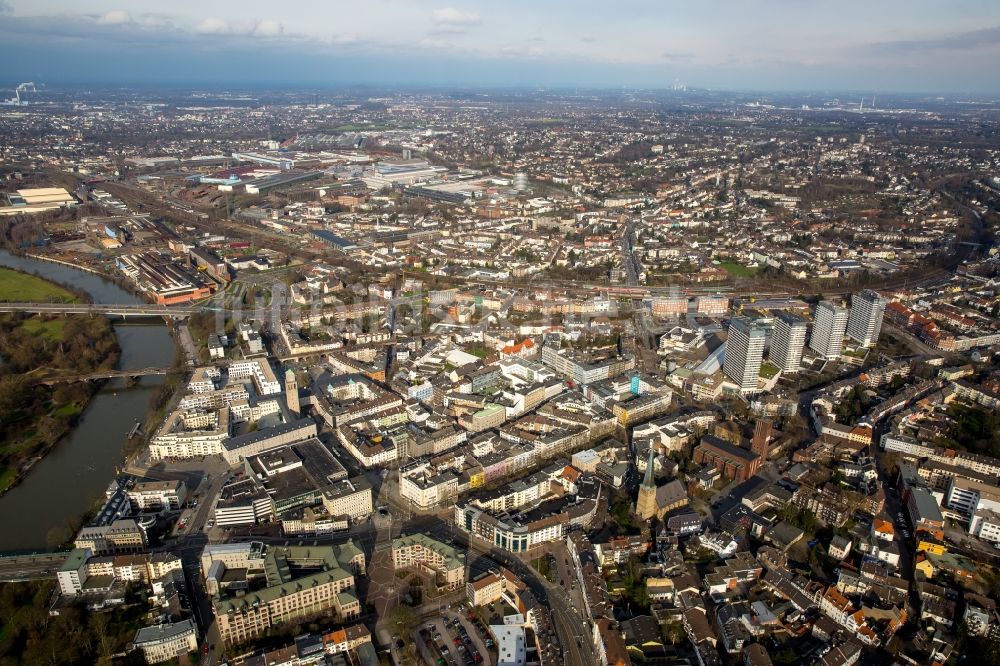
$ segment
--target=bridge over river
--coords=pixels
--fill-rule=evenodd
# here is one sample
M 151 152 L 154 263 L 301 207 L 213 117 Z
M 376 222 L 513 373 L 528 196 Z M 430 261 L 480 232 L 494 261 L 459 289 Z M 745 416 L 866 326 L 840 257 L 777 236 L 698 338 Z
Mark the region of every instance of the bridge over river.
M 82 303 L 76 304 L 13 302 L 0 303 L 0 312 L 21 312 L 41 314 L 79 314 L 127 316 L 185 318 L 203 310 L 203 307 L 157 305 L 153 304 L 94 304 Z
M 169 373 L 172 368 L 149 367 L 138 369 L 112 370 L 92 373 L 47 377 L 41 377 L 33 381 L 38 384 L 51 385 L 87 381 L 93 381 L 117 378 L 136 378 L 144 376 L 165 375 Z
M 68 551 L 60 552 L 45 552 L 29 554 L 11 555 L 0 556 L 0 582 L 19 582 L 55 578 L 57 572 L 65 561 L 68 555 Z

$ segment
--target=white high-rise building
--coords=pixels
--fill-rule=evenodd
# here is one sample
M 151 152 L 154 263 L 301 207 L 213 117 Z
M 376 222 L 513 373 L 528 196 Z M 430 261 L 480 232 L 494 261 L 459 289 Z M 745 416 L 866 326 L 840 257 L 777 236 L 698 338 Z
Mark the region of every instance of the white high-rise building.
M 847 327 L 847 335 L 865 347 L 871 347 L 877 342 L 880 332 L 887 300 L 873 290 L 866 289 L 852 296 L 851 310 Z
M 819 355 L 828 360 L 835 360 L 840 358 L 842 350 L 844 334 L 848 323 L 848 309 L 827 301 L 820 301 L 815 310 L 815 318 L 813 331 L 810 338 L 809 347 Z
M 742 392 L 752 392 L 757 390 L 760 370 L 766 339 L 766 329 L 745 317 L 734 317 L 730 324 L 723 368 L 723 373 L 739 385 Z
M 795 373 L 800 370 L 803 351 L 806 343 L 807 324 L 804 318 L 796 314 L 781 312 L 776 315 L 769 356 L 770 361 L 785 373 Z

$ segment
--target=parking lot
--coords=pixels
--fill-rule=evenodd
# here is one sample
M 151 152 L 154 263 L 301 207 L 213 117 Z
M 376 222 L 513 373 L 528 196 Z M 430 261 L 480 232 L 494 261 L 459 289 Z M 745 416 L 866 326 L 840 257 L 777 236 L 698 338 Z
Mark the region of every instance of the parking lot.
M 487 647 L 493 641 L 488 636 L 484 637 L 481 629 L 454 610 L 444 610 L 442 616 L 425 622 L 417 632 L 418 649 L 425 659 L 440 666 L 491 666 L 493 661 Z

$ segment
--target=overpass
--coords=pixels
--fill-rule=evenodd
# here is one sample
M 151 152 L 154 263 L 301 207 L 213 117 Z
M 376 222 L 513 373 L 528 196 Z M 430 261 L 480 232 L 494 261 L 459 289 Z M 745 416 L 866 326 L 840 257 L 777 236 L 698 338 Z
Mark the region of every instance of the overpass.
M 160 375 L 167 375 L 172 368 L 150 367 L 137 369 L 114 370 L 92 373 L 61 376 L 40 378 L 34 382 L 45 385 L 53 385 L 63 383 L 70 383 L 84 381 L 93 381 L 116 378 L 133 378 L 145 376 Z

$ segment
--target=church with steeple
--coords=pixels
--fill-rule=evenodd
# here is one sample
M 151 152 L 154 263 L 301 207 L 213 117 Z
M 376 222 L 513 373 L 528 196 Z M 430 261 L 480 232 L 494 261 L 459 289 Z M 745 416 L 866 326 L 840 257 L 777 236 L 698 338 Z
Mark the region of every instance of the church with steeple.
M 667 513 L 687 505 L 688 499 L 686 487 L 678 480 L 674 479 L 661 486 L 657 487 L 655 477 L 655 451 L 651 446 L 649 453 L 643 480 L 640 486 L 636 502 L 635 513 L 640 519 L 648 521 L 654 518 L 662 520 Z
M 636 513 L 638 517 L 644 520 L 649 520 L 657 515 L 657 503 L 656 499 L 657 489 L 655 481 L 654 468 L 655 451 L 651 445 L 643 480 L 640 486 L 636 503 Z

